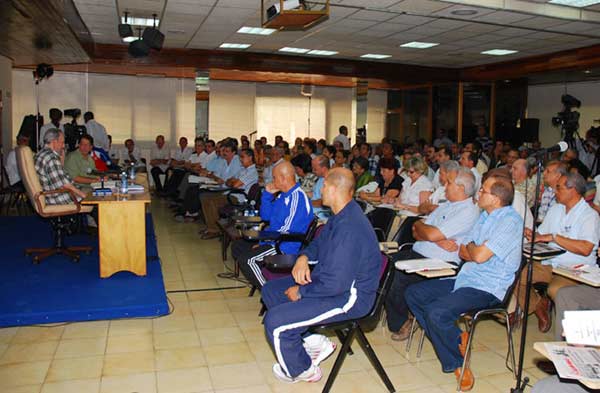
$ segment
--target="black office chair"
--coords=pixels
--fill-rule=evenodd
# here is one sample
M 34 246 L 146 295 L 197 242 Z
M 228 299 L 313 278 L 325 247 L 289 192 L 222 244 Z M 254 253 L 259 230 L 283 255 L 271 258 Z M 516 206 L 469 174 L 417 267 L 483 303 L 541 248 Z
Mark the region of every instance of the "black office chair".
M 373 227 L 376 233 L 379 242 L 383 242 L 387 240 L 393 221 L 396 216 L 396 212 L 392 209 L 386 208 L 377 208 L 370 212 L 367 216 Z
M 334 330 L 340 340 L 342 345 L 322 392 L 327 393 L 330 391 L 347 355 L 352 353 L 351 346 L 352 342 L 356 337 L 360 346 L 387 388 L 390 393 L 395 392 L 395 389 L 363 331 L 363 327 L 375 326 L 381 318 L 386 297 L 392 284 L 395 271 L 394 264 L 389 261 L 387 257 L 382 254 L 382 272 L 374 304 L 371 310 L 368 314 L 361 318 L 346 321 L 334 322 L 313 327 L 309 330 L 316 332 L 324 330 Z

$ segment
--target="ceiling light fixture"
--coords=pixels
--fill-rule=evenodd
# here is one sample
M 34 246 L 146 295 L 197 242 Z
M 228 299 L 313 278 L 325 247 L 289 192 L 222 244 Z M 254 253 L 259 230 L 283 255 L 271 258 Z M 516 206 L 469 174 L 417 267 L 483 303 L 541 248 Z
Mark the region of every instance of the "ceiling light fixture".
M 149 18 L 133 17 L 129 17 L 127 23 L 127 18 L 126 16 L 121 18 L 122 23 L 125 24 L 129 23 L 130 25 L 139 26 L 152 27 L 161 23 L 159 19 Z
M 309 49 L 300 48 L 288 47 L 284 47 L 282 48 L 281 48 L 277 51 L 284 52 L 294 53 L 303 54 L 307 53 L 311 50 Z
M 439 43 L 434 43 L 422 42 L 412 41 L 414 42 L 410 42 L 400 45 L 400 47 L 409 48 L 421 49 L 425 49 L 433 47 L 439 45 Z
M 243 26 L 236 32 L 239 33 L 244 34 L 265 35 L 269 35 L 277 31 L 276 29 L 253 27 Z
M 584 73 L 587 74 L 591 74 L 592 71 L 590 70 L 585 70 Z
M 480 52 L 482 54 L 488 55 L 501 56 L 517 53 L 519 51 L 514 50 L 500 49 L 491 49 L 493 50 L 489 50 Z
M 246 49 L 251 46 L 251 44 L 247 44 L 231 43 L 223 43 L 218 47 L 226 49 Z
M 340 53 L 336 51 L 320 50 L 311 50 L 306 54 L 313 55 L 331 56 Z
M 457 10 L 451 11 L 451 14 L 457 16 L 468 16 L 475 15 L 479 12 L 478 11 L 471 9 L 459 9 Z
M 384 59 L 392 57 L 390 56 L 392 55 L 378 54 L 365 54 L 359 57 L 362 57 L 360 58 L 378 59 Z
M 138 39 L 138 38 L 134 36 L 129 36 L 131 37 L 126 37 L 122 38 L 122 41 L 128 43 L 132 42 Z
M 548 2 L 552 4 L 562 5 L 581 8 L 600 3 L 600 0 L 552 0 Z

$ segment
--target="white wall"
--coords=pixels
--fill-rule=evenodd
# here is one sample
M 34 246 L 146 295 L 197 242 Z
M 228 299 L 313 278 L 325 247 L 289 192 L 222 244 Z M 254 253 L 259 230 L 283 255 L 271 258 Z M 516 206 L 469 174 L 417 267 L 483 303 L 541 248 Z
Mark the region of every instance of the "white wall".
M 560 99 L 563 94 L 569 94 L 577 98 L 582 102 L 582 106 L 577 110 L 581 113 L 580 122 L 580 133 L 583 138 L 586 130 L 599 123 L 594 124 L 594 120 L 600 119 L 600 82 L 582 82 L 577 83 L 542 85 L 530 86 L 528 89 L 528 99 L 527 118 L 540 118 L 540 140 L 543 146 L 551 146 L 561 139 L 560 128 L 552 126 L 551 120 L 558 112 L 562 110 L 562 105 Z
M 14 143 L 12 117 L 12 61 L 6 57 L 0 56 L 0 89 L 2 93 L 2 123 L 0 126 L 2 129 L 2 140 L 0 142 L 4 147 L 3 153 L 7 153 L 11 149 Z M 19 123 L 15 132 L 18 132 Z
M 62 110 L 69 108 L 80 108 L 82 112 L 89 111 L 94 112 L 96 120 L 105 126 L 108 133 L 112 135 L 114 144 L 121 144 L 126 138 L 134 138 L 142 147 L 151 145 L 157 134 L 164 134 L 170 146 L 176 146 L 179 136 L 185 136 L 192 141 L 195 135 L 195 83 L 193 79 L 164 78 L 69 72 L 55 72 L 50 79 L 42 81 L 39 87 L 40 112 L 48 123 L 48 110 L 54 106 Z M 13 81 L 13 129 L 17 132 L 24 115 L 35 113 L 35 92 L 31 71 L 15 69 L 12 73 Z M 79 119 L 80 125 L 84 119 Z M 65 117 L 64 121 L 71 120 Z
M 271 144 L 275 135 L 281 135 L 291 143 L 295 137 L 309 136 L 308 123 L 308 98 L 300 94 L 301 86 L 294 84 L 251 83 L 214 80 L 210 82 L 209 125 L 209 135 L 211 139 L 218 140 L 228 136 L 236 137 L 257 130 L 259 136 L 266 136 Z M 336 135 L 340 125 L 347 125 L 353 137 L 356 124 L 354 93 L 353 88 L 345 88 L 314 86 L 310 107 L 310 136 L 317 139 L 324 138 L 330 143 Z M 370 90 L 368 95 L 370 112 L 368 136 L 369 140 L 380 141 L 385 131 L 385 114 L 387 103 L 387 91 Z

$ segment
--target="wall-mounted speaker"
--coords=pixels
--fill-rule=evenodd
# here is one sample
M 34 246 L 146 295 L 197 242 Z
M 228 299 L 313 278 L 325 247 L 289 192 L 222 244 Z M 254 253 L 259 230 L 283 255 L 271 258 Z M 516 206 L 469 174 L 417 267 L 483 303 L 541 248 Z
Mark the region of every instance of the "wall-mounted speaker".
M 151 48 L 157 50 L 161 50 L 163 45 L 165 36 L 156 28 L 152 27 L 148 27 L 144 29 L 142 38 L 145 43 Z
M 132 56 L 137 58 L 138 57 L 143 57 L 148 56 L 148 55 L 150 51 L 150 47 L 146 44 L 145 40 L 138 39 L 138 40 L 133 41 L 129 44 L 128 53 Z

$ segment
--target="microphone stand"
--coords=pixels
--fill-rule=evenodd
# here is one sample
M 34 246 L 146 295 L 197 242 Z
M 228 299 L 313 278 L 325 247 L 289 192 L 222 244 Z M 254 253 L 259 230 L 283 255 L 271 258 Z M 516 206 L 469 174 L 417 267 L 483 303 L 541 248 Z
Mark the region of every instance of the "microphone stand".
M 527 273 L 525 297 L 525 301 L 524 305 L 521 338 L 519 349 L 519 357 L 517 371 L 517 379 L 515 388 L 511 388 L 511 393 L 522 393 L 529 382 L 529 377 L 522 378 L 527 329 L 528 324 L 529 302 L 531 296 L 531 292 L 533 269 L 533 256 L 536 233 L 536 225 L 538 218 L 540 186 L 543 166 L 542 165 L 544 154 L 536 154 L 537 163 L 536 186 L 535 190 L 534 211 L 534 218 L 532 234 L 530 246 L 530 254 L 526 261 L 527 269 Z

